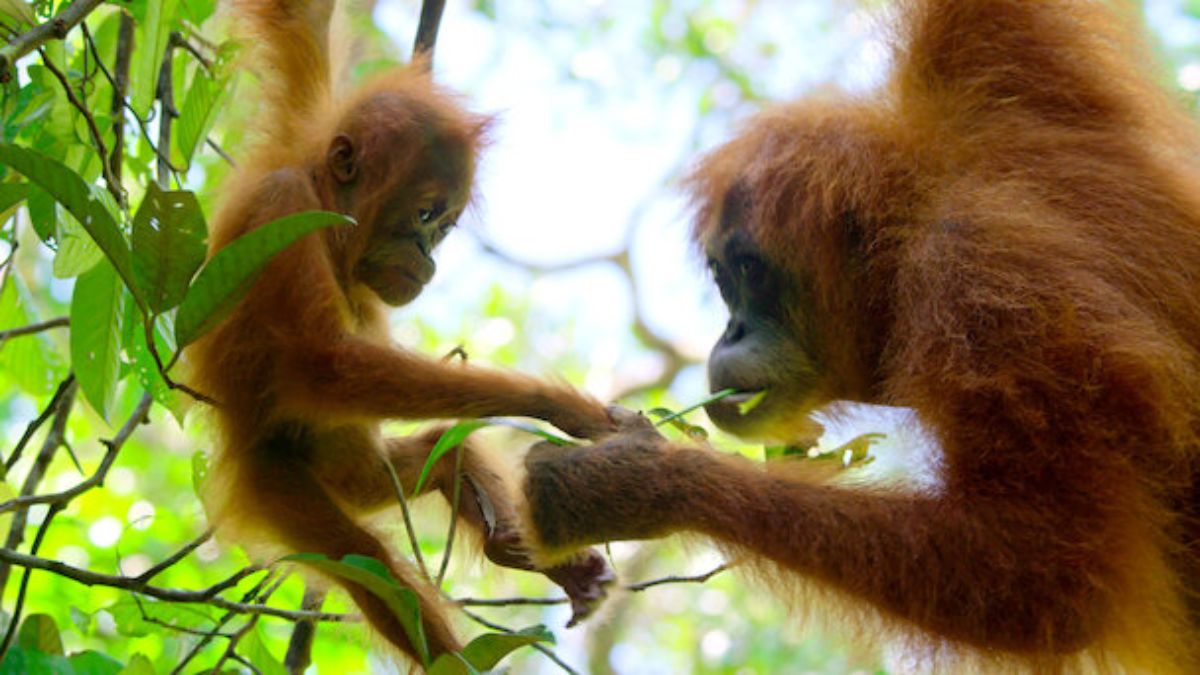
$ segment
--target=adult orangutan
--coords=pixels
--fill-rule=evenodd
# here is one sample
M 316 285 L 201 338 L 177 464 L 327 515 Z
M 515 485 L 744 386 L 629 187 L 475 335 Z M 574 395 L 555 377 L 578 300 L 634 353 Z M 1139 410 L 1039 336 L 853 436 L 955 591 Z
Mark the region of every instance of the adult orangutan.
M 235 10 L 259 58 L 264 104 L 259 120 L 264 141 L 241 158 L 210 236 L 213 252 L 261 224 L 292 213 L 323 208 L 353 216 L 358 224 L 306 236 L 271 261 L 232 315 L 189 349 L 196 388 L 215 398 L 221 447 L 213 471 L 213 520 L 248 543 L 275 542 L 290 550 L 321 553 L 335 559 L 354 553 L 384 560 L 395 579 L 419 591 L 425 634 L 432 658 L 459 647 L 438 596 L 359 519 L 395 501 L 387 465 L 390 461 L 406 491 L 412 489 L 441 428 L 402 438 L 383 438 L 379 420 L 519 415 L 543 418 L 575 436 L 594 437 L 614 427 L 604 406 L 565 384 L 434 359 L 393 345 L 388 334 L 386 308 L 414 300 L 435 272 L 432 252 L 468 204 L 476 158 L 490 119 L 466 112 L 454 96 L 432 83 L 424 60 L 379 76 L 353 93 L 334 97 L 327 44 L 330 0 L 238 0 Z M 464 484 L 459 513 L 492 561 L 529 569 L 508 484 L 480 449 L 469 444 L 463 462 Z M 577 619 L 588 613 L 612 578 L 601 556 L 591 552 L 543 571 L 568 591 Z M 409 655 L 417 654 L 402 626 L 383 601 L 360 586 L 346 582 L 347 589 L 375 630 Z M 456 480 L 451 457 L 437 467 L 429 485 L 450 496 Z
M 730 313 L 729 325 L 709 358 L 710 387 L 743 392 L 708 408 L 716 424 L 745 438 L 801 441 L 808 413 L 838 399 L 911 407 L 940 445 L 940 487 L 928 490 L 882 487 L 855 489 L 813 477 L 802 462 L 753 463 L 701 449 L 671 445 L 645 427 L 585 449 L 537 448 L 527 459 L 529 519 L 548 560 L 589 543 L 689 532 L 708 536 L 776 579 L 785 578 L 827 600 L 857 631 L 922 639 L 930 670 L 1028 668 L 1036 671 L 1200 673 L 1200 534 L 1197 468 L 1200 392 L 1200 144 L 1191 117 L 1156 86 L 1147 53 L 1125 13 L 1088 0 L 925 0 L 900 3 L 893 76 L 874 96 L 823 96 L 766 110 L 700 163 L 690 183 L 699 207 L 695 231 Z M 735 404 L 765 390 L 762 404 L 743 416 Z

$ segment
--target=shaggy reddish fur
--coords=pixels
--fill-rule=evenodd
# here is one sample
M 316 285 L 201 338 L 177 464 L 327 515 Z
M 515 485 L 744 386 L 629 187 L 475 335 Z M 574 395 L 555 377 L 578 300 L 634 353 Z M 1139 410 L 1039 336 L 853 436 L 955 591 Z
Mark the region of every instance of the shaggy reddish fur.
M 700 449 L 656 447 L 644 438 L 609 441 L 598 453 L 577 453 L 551 476 L 535 457 L 530 464 L 530 516 L 544 545 L 555 551 L 586 542 L 690 531 L 706 534 L 763 564 L 759 570 L 827 590 L 855 621 L 872 614 L 891 627 L 930 638 L 927 656 L 948 655 L 941 672 L 956 672 L 970 653 L 987 673 L 1006 665 L 1044 671 L 1200 673 L 1197 436 L 1200 406 L 1200 145 L 1189 115 L 1157 87 L 1133 23 L 1100 3 L 1083 0 L 925 0 L 900 4 L 894 77 L 871 97 L 827 96 L 770 109 L 750 121 L 737 137 L 704 159 L 691 182 L 701 209 L 695 234 L 702 245 L 734 226 L 747 227 L 765 255 L 812 289 L 812 306 L 793 308 L 797 335 L 819 326 L 824 397 L 912 407 L 941 445 L 943 485 L 927 494 L 892 488 L 854 489 L 804 477 L 803 466 L 762 468 Z M 748 214 L 738 226 L 720 215 L 730 189 L 745 190 Z

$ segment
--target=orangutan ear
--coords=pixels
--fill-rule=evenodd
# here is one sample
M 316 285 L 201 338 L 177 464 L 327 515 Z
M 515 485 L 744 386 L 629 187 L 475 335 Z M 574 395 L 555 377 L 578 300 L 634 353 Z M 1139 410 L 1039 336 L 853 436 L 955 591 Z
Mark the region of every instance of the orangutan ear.
M 357 155 L 357 149 L 351 138 L 345 134 L 338 134 L 333 140 L 330 145 L 327 158 L 328 165 L 331 173 L 338 182 L 343 184 L 352 182 L 356 177 L 358 168 Z

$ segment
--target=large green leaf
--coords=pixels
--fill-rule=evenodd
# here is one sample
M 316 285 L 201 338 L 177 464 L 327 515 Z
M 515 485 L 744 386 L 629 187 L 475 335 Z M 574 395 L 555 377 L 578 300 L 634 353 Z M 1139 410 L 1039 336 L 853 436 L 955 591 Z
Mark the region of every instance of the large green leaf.
M 133 89 L 130 99 L 135 112 L 145 119 L 156 96 L 160 68 L 168 45 L 171 22 L 175 12 L 176 0 L 147 0 L 144 18 L 139 24 L 135 32 L 135 46 L 133 69 Z
M 151 183 L 132 224 L 132 261 L 133 273 L 141 296 L 150 310 L 158 314 L 170 309 L 182 302 L 191 278 L 204 262 L 206 227 L 199 203 L 191 191 L 163 191 Z
M 104 260 L 94 268 L 77 279 L 72 297 L 70 315 L 70 347 L 73 371 L 85 396 L 99 414 L 106 419 L 118 379 L 120 364 L 122 303 L 124 290 L 112 266 Z
M 219 104 L 224 100 L 228 82 L 228 77 L 212 78 L 202 69 L 197 69 L 180 112 L 180 117 L 176 120 L 172 161 L 175 165 L 184 168 L 189 167 L 195 152 L 203 142 L 208 132 L 218 115 L 220 108 Z
M 555 643 L 555 638 L 543 625 L 537 625 L 511 633 L 487 633 L 476 638 L 463 648 L 461 654 L 445 654 L 439 657 L 428 671 L 428 675 L 470 675 L 476 672 L 488 671 L 494 668 L 507 655 L 519 648 L 540 642 Z
M 286 216 L 261 226 L 235 240 L 218 251 L 199 273 L 178 310 L 175 331 L 177 346 L 181 349 L 217 323 L 234 307 L 256 279 L 264 265 L 278 253 L 305 235 L 328 226 L 354 223 L 351 219 L 336 213 L 320 211 L 312 211 Z
M 411 644 L 415 645 L 423 665 L 427 668 L 430 664 L 427 642 L 425 638 L 418 597 L 413 590 L 400 586 L 383 563 L 373 558 L 359 555 L 345 555 L 340 562 L 332 560 L 322 554 L 308 553 L 299 553 L 286 556 L 281 560 L 303 563 L 323 572 L 356 583 L 383 600 L 403 626 Z
M 72 278 L 84 273 L 93 268 L 97 262 L 104 257 L 103 253 L 93 240 L 73 216 L 56 205 L 56 238 L 58 246 L 52 265 L 52 274 L 58 278 Z
M 431 450 L 413 488 L 413 495 L 419 494 L 432 471 L 433 465 L 447 453 L 462 443 L 468 435 L 481 428 L 488 426 L 492 423 L 485 420 L 468 420 L 457 423 L 445 431 Z
M 0 184 L 0 214 L 2 214 L 12 207 L 24 200 L 28 193 L 28 183 L 18 182 L 16 183 L 6 183 Z
M 60 203 L 75 217 L 104 253 L 129 288 L 135 289 L 131 267 L 129 246 L 108 206 L 109 201 L 99 196 L 98 191 L 75 172 L 63 164 L 31 150 L 8 144 L 0 144 L 0 162 L 21 173 Z

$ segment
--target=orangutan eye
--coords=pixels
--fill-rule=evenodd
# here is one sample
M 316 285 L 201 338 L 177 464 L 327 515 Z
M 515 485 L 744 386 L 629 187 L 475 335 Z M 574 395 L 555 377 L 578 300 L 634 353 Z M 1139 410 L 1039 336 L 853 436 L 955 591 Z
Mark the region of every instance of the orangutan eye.
M 445 200 L 437 200 L 431 207 L 418 209 L 417 215 L 420 224 L 425 225 L 429 224 L 435 221 L 446 213 L 447 207 Z

